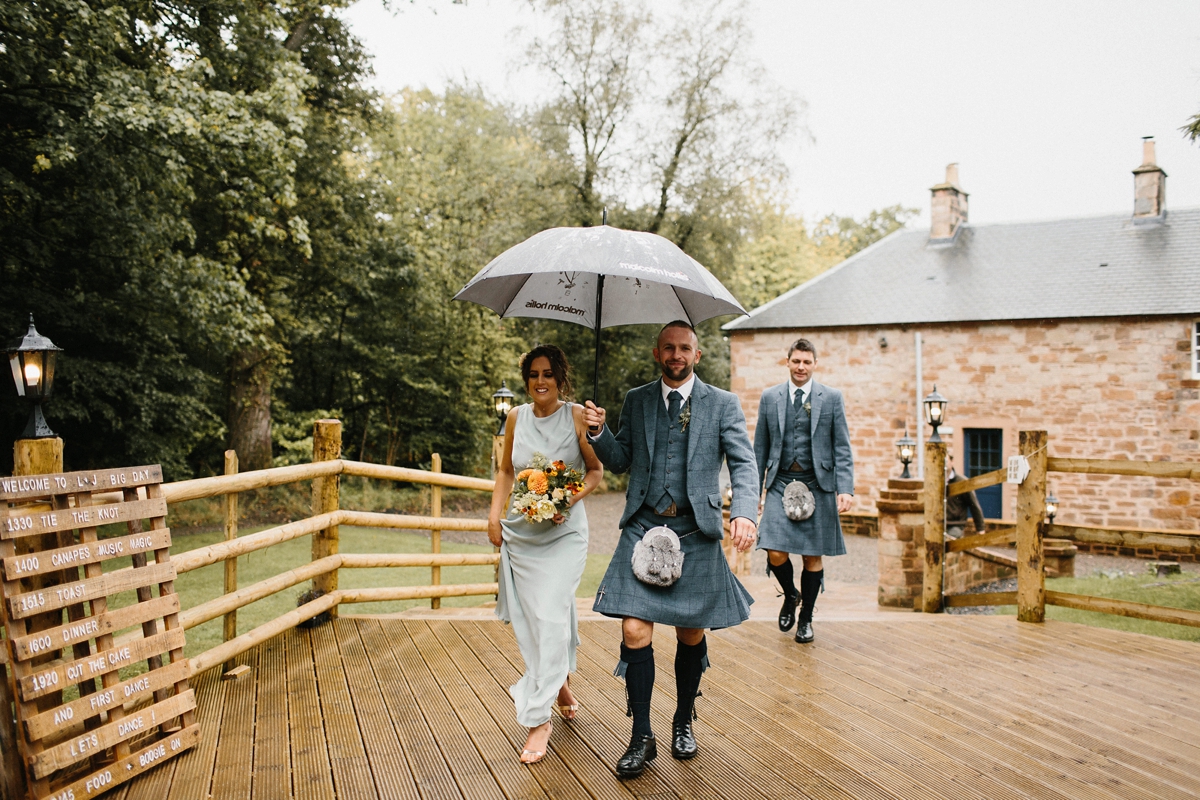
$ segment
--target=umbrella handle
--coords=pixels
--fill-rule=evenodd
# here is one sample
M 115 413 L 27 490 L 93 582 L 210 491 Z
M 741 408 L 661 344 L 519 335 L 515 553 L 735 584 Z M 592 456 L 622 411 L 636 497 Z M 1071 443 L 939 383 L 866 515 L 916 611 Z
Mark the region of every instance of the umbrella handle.
M 603 299 L 603 293 L 605 278 L 605 274 L 599 274 L 597 285 L 596 322 L 594 344 L 594 360 L 593 383 L 592 402 L 600 408 L 600 401 L 598 389 L 599 381 L 600 345 Z M 600 432 L 600 428 L 589 426 L 588 431 L 597 436 Z

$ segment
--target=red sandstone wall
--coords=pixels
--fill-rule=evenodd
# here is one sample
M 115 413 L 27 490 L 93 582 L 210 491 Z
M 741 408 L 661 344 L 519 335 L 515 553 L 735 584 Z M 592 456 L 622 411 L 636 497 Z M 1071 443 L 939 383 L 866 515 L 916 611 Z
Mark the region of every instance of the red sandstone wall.
M 922 326 L 925 394 L 936 385 L 951 401 L 946 420 L 957 432 L 967 427 L 1003 428 L 1006 457 L 1017 452 L 1020 429 L 1047 429 L 1051 456 L 1200 461 L 1200 382 L 1192 378 L 1188 337 L 1192 318 L 1120 318 L 1055 322 L 981 323 Z M 856 462 L 856 512 L 871 512 L 887 479 L 900 473 L 893 446 L 908 419 L 911 432 L 915 417 L 915 328 L 881 328 L 736 332 L 731 335 L 732 388 L 740 397 L 753 434 L 761 390 L 786 380 L 786 346 L 800 334 L 812 339 L 818 350 L 817 380 L 843 390 Z M 1200 485 L 1185 481 L 1051 473 L 1049 485 L 1060 501 L 1059 521 L 1087 525 L 1200 530 Z M 1015 515 L 1015 487 L 1004 486 L 1005 518 Z M 962 436 L 954 435 L 950 444 L 961 469 Z

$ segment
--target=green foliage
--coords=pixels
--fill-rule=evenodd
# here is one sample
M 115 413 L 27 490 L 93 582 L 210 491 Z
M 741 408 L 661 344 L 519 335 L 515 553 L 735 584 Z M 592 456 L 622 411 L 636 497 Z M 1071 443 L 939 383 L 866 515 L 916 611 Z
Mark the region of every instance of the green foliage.
M 518 111 L 466 86 L 380 98 L 366 87 L 370 58 L 337 15 L 349 0 L 134 0 L 0 0 L 0 292 L 0 333 L 16 335 L 32 310 L 42 331 L 66 349 L 47 416 L 66 441 L 67 468 L 160 462 L 169 479 L 222 472 L 225 448 L 252 442 L 266 464 L 308 460 L 313 418 L 342 417 L 347 457 L 422 467 L 438 451 L 448 472 L 485 473 L 494 425 L 489 396 L 505 378 L 523 401 L 517 356 L 536 342 L 557 342 L 573 360 L 581 399 L 591 395 L 594 333 L 577 325 L 498 318 L 485 308 L 450 300 L 469 278 L 503 250 L 550 226 L 597 224 L 604 206 L 614 226 L 664 234 L 709 268 L 751 309 L 903 224 L 911 212 L 894 206 L 859 221 L 831 217 L 811 231 L 783 209 L 780 147 L 798 128 L 800 102 L 766 83 L 751 57 L 740 4 L 724 0 L 690 4 L 689 16 L 667 20 L 625 0 L 538 0 L 548 31 L 530 42 L 531 64 L 551 81 L 543 105 Z M 618 419 L 625 391 L 657 377 L 650 353 L 658 326 L 628 326 L 603 332 L 599 401 Z M 728 345 L 715 319 L 700 326 L 703 379 L 728 386 Z M 0 391 L 0 425 L 12 436 L 21 430 L 29 407 Z

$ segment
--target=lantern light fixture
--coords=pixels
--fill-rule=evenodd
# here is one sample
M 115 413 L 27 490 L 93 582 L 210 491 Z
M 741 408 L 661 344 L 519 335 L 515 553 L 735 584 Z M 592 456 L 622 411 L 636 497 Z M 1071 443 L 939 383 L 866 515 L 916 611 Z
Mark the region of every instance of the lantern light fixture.
M 1058 510 L 1059 502 L 1057 497 L 1056 497 L 1051 490 L 1045 497 L 1045 512 L 1050 524 L 1053 524 Z
M 936 383 L 933 392 L 924 398 L 923 402 L 926 422 L 934 429 L 929 442 L 942 442 L 937 429 L 945 422 L 946 408 L 949 402 L 947 398 L 938 393 Z
M 912 477 L 909 470 L 909 466 L 915 458 L 917 442 L 908 435 L 907 426 L 905 426 L 904 436 L 895 442 L 898 457 L 904 467 L 901 479 L 911 479 Z
M 30 399 L 34 405 L 21 439 L 51 438 L 56 436 L 46 422 L 40 405 L 52 396 L 57 353 L 63 350 L 36 330 L 32 313 L 30 314 L 28 330 L 23 336 L 12 341 L 7 348 L 13 378 L 18 396 Z
M 505 429 L 507 417 L 513 406 L 514 394 L 507 386 L 506 380 L 502 380 L 502 387 L 492 395 L 492 399 L 499 426 L 496 435 L 501 436 L 505 434 Z

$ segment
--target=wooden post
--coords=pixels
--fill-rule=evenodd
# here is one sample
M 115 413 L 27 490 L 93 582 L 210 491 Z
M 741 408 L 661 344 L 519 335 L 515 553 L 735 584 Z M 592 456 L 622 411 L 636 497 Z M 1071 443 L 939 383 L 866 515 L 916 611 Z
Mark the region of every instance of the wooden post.
M 442 516 L 442 487 L 434 484 L 431 488 L 431 516 L 437 518 Z M 436 554 L 441 553 L 441 529 L 435 527 L 431 532 L 431 553 Z M 442 473 L 442 466 L 440 454 L 434 453 L 431 458 L 431 473 Z M 431 585 L 436 586 L 441 585 L 441 568 L 434 565 L 431 569 Z M 440 609 L 440 598 L 431 598 L 431 609 Z
M 494 481 L 498 474 L 502 459 L 505 436 L 493 435 L 492 460 L 492 477 Z M 493 582 L 498 584 L 500 567 L 498 561 L 494 569 L 494 573 Z M 505 506 L 501 513 L 502 520 L 506 516 L 508 505 L 512 497 L 505 499 Z M 493 552 L 497 554 L 500 552 L 500 547 L 494 545 Z M 498 594 L 495 599 L 498 601 Z
M 1029 460 L 1030 471 L 1018 488 L 1017 507 L 1017 619 L 1026 622 L 1043 622 L 1045 618 L 1045 586 L 1043 540 L 1043 520 L 1045 512 L 1046 475 L 1047 457 L 1046 446 L 1048 441 L 1046 431 L 1020 431 L 1020 453 Z
M 34 794 L 40 795 L 48 792 L 48 783 L 44 780 L 33 780 L 27 774 L 21 757 L 18 752 L 22 739 L 17 736 L 15 717 L 10 714 L 10 709 L 15 710 L 16 692 L 16 666 L 10 663 L 3 700 L 3 740 L 7 740 L 4 755 L 6 791 L 14 798 L 24 797 L 28 788 Z M 21 476 L 63 472 L 63 440 L 57 437 L 40 439 L 19 439 L 14 444 L 14 476 Z M 28 537 L 18 545 L 11 540 L 5 544 L 12 549 L 0 554 L 7 556 L 34 548 L 41 550 L 52 549 L 59 544 L 58 534 L 47 534 L 41 537 Z M 31 632 L 61 625 L 63 620 L 62 610 L 29 618 L 26 629 Z M 61 693 L 56 693 L 26 706 L 44 710 L 61 702 Z M 32 578 L 31 588 L 56 584 L 62 581 L 61 573 Z M 48 653 L 46 657 L 29 662 L 31 665 L 54 658 L 54 653 Z M 73 657 L 91 653 L 80 648 L 80 652 L 71 651 Z M 41 751 L 41 742 L 31 746 Z M 32 787 L 26 784 L 27 779 L 32 781 Z M 56 499 L 65 501 L 64 496 Z
M 313 462 L 338 460 L 341 456 L 342 438 L 341 421 L 333 419 L 325 419 L 314 422 L 313 447 Z M 339 475 L 315 478 L 312 487 L 312 512 L 314 516 L 335 511 L 339 508 Z M 311 556 L 313 561 L 337 554 L 339 550 L 339 531 L 336 525 L 313 534 Z M 338 571 L 333 571 L 314 578 L 312 582 L 313 590 L 327 593 L 338 590 Z M 337 616 L 337 607 L 330 609 L 331 616 Z
M 944 442 L 927 442 L 925 449 L 924 472 L 924 566 L 922 601 L 921 610 L 927 613 L 936 613 L 942 611 L 943 591 L 945 520 L 945 476 L 946 446 Z
M 238 528 L 238 493 L 229 492 L 224 497 L 224 537 L 227 542 L 237 538 Z M 230 594 L 237 591 L 238 586 L 237 575 L 237 557 L 225 559 L 224 566 L 224 594 Z M 237 637 L 237 611 L 233 610 L 224 616 L 223 625 L 223 641 L 227 642 Z M 225 475 L 234 475 L 238 473 L 238 460 L 236 451 L 231 449 L 225 452 Z M 231 660 L 224 665 L 224 671 L 232 670 L 237 666 L 235 661 Z

